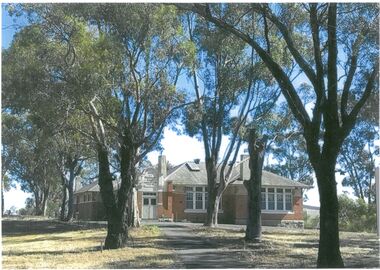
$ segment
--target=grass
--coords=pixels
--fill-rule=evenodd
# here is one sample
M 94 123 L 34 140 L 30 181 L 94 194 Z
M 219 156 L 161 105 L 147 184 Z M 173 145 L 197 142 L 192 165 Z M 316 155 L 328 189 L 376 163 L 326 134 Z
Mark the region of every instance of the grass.
M 143 226 L 130 231 L 131 239 L 130 246 L 121 249 L 113 250 L 102 250 L 101 247 L 106 235 L 106 229 L 102 228 L 93 229 L 85 228 L 79 228 L 67 225 L 58 224 L 55 222 L 47 221 L 43 224 L 39 221 L 40 226 L 45 227 L 47 232 L 36 232 L 28 233 L 28 221 L 19 221 L 14 225 L 21 228 L 24 224 L 24 231 L 13 232 L 8 235 L 3 235 L 3 269 L 28 268 L 126 268 L 164 268 L 173 267 L 174 263 L 171 250 L 160 248 L 155 240 L 160 234 L 160 229 L 156 226 Z M 60 228 L 52 233 L 48 231 L 49 227 Z M 9 225 L 3 222 L 3 227 Z
M 229 230 L 216 228 L 195 227 L 194 229 L 197 234 L 208 238 L 212 241 L 216 242 L 219 247 L 223 249 L 236 249 L 236 256 L 240 256 L 251 263 L 252 267 L 261 268 L 312 268 L 316 267 L 318 249 L 319 231 L 315 230 L 301 230 L 273 229 L 263 232 L 262 243 L 250 243 L 244 241 L 244 231 Z M 365 233 L 340 232 L 341 244 L 341 252 L 346 267 L 355 268 L 370 267 L 379 268 L 379 242 L 375 234 Z
M 175 268 L 182 266 L 180 259 L 173 251 L 168 243 L 166 238 L 162 236 L 160 228 L 156 226 L 143 226 L 130 231 L 131 239 L 128 247 L 116 250 L 102 250 L 101 246 L 106 236 L 106 230 L 102 228 L 95 228 L 91 225 L 69 224 L 56 222 L 51 220 L 27 218 L 23 220 L 15 218 L 2 220 L 3 229 L 3 269 L 33 268 L 57 268 L 61 269 L 76 268 L 98 269 L 103 268 Z M 262 243 L 250 243 L 244 241 L 244 230 L 230 230 L 218 228 L 206 228 L 202 226 L 190 226 L 194 231 L 194 236 L 204 238 L 206 243 L 212 243 L 211 248 L 215 250 L 214 254 L 230 254 L 249 267 L 262 268 L 316 268 L 319 232 L 315 230 L 302 230 L 278 228 L 264 229 Z M 341 232 L 341 251 L 346 267 L 379 268 L 379 244 L 376 234 Z M 189 249 L 199 249 L 199 261 L 210 255 L 210 246 L 203 244 L 198 247 L 193 244 Z M 206 247 L 208 249 L 204 254 L 200 251 Z M 199 243 L 197 240 L 189 243 Z

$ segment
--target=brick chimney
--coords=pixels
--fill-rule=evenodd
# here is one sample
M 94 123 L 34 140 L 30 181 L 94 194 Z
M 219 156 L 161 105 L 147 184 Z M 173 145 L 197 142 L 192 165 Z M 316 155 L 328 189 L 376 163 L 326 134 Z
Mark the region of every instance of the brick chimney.
M 240 157 L 240 180 L 248 180 L 250 176 L 249 163 L 249 155 L 243 154 Z M 246 160 L 245 162 L 241 162 L 244 160 Z

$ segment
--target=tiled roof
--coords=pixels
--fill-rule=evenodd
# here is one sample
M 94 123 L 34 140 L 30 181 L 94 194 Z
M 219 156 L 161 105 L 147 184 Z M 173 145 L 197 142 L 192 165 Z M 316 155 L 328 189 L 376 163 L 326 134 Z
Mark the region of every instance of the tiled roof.
M 90 184 L 84 186 L 78 190 L 74 192 L 75 195 L 75 193 L 92 192 L 99 192 L 100 190 L 100 188 L 98 184 L 98 180 L 94 181 Z M 113 189 L 116 190 L 118 189 L 120 184 L 120 180 L 114 180 L 113 183 Z
M 193 162 L 186 162 L 170 168 L 164 181 L 171 181 L 175 184 L 180 185 L 207 185 L 207 174 L 204 161 L 197 164 Z M 291 187 L 311 188 L 311 186 L 308 186 L 299 182 L 294 181 L 278 175 L 268 171 L 263 170 L 262 175 L 262 186 Z M 235 181 L 234 184 L 242 184 L 244 180 L 249 180 L 250 172 L 248 165 L 249 160 L 247 157 L 246 159 L 236 164 L 233 169 L 232 178 Z M 99 191 L 99 186 L 97 181 L 95 181 L 89 185 L 83 187 L 74 193 L 90 191 Z M 152 174 L 157 178 L 157 168 L 151 167 L 146 170 L 147 173 Z M 121 182 L 117 181 L 114 181 L 114 190 L 118 189 L 117 185 Z M 240 176 L 240 167 L 243 166 L 243 180 Z M 219 172 L 218 174 L 217 181 L 219 181 Z M 218 167 L 219 171 L 220 167 Z
M 200 169 L 199 171 L 193 170 L 188 166 L 184 163 L 174 172 L 167 176 L 166 180 L 171 181 L 175 184 L 186 185 L 186 184 L 197 185 L 207 185 L 207 174 L 204 161 L 199 164 L 197 164 Z M 262 186 L 297 187 L 308 188 L 309 186 L 303 184 L 286 178 L 270 172 L 263 170 L 262 177 Z M 234 166 L 232 174 L 232 179 L 235 180 L 235 184 L 241 184 L 244 182 L 240 180 L 248 180 L 250 175 L 248 164 L 243 164 L 245 165 L 243 171 L 244 179 L 240 179 L 240 162 Z M 248 159 L 242 161 L 248 163 Z M 219 174 L 216 180 L 219 181 Z

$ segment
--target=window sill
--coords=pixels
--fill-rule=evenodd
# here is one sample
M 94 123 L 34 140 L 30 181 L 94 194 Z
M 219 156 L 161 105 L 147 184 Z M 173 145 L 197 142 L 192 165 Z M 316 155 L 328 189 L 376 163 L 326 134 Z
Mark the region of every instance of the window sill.
M 261 210 L 262 213 L 269 214 L 294 214 L 294 211 L 284 210 Z
M 207 210 L 203 209 L 186 209 L 185 208 L 184 213 L 207 213 Z M 223 210 L 219 210 L 218 213 L 222 213 L 224 212 Z

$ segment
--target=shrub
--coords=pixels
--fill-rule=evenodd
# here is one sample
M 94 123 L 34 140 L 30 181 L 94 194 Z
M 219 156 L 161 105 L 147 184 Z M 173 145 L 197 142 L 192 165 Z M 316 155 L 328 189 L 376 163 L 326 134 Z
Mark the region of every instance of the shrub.
M 307 215 L 306 211 L 304 211 L 304 216 L 303 214 L 304 220 L 304 228 L 309 229 L 314 229 L 319 228 L 319 216 L 313 216 Z
M 376 210 L 374 205 L 368 205 L 364 200 L 360 199 L 355 200 L 350 198 L 346 195 L 342 195 L 338 197 L 339 205 L 339 226 L 340 230 L 352 231 L 356 232 L 360 231 L 373 232 L 376 230 Z

